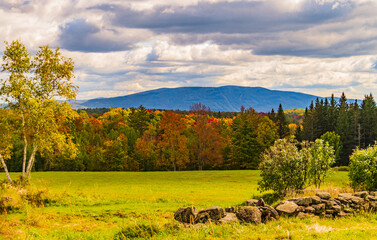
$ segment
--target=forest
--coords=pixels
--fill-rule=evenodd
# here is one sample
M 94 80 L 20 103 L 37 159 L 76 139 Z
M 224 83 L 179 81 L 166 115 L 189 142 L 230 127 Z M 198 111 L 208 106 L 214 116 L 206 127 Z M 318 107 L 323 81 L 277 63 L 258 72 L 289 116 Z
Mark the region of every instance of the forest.
M 36 153 L 35 171 L 149 171 L 172 170 L 247 169 L 258 169 L 260 161 L 260 155 L 278 139 L 294 135 L 297 140 L 301 141 L 305 140 L 312 141 L 319 138 L 327 132 L 334 132 L 340 136 L 340 145 L 336 165 L 348 165 L 349 157 L 353 149 L 366 147 L 375 142 L 377 131 L 377 109 L 372 95 L 366 95 L 360 106 L 357 102 L 349 103 L 343 93 L 338 102 L 333 95 L 330 99 L 318 100 L 306 109 L 303 116 L 299 116 L 301 110 L 284 112 L 281 104 L 276 112 L 258 113 L 251 108 L 247 109 L 243 108 L 239 113 L 227 113 L 211 112 L 209 108 L 199 103 L 191 106 L 191 111 L 176 111 L 150 110 L 143 107 L 127 109 L 118 108 L 110 109 L 98 109 L 78 110 L 73 118 L 65 124 L 64 129 L 71 136 L 77 148 L 77 154 L 73 158 L 67 153 L 57 151 L 46 154 Z M 16 137 L 12 139 L 13 143 L 12 158 L 7 161 L 9 171 L 20 171 L 24 145 L 22 139 Z M 10 111 L 4 109 L 0 111 Z

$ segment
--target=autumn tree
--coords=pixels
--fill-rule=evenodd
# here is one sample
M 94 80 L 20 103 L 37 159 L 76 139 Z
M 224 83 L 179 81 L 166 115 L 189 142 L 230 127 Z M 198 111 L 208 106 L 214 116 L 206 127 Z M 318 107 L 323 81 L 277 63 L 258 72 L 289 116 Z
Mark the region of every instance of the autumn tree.
M 165 166 L 172 166 L 175 172 L 179 168 L 183 168 L 188 161 L 189 163 L 188 150 L 186 146 L 187 139 L 183 132 L 186 128 L 185 122 L 183 120 L 182 116 L 171 111 L 166 111 L 161 120 L 159 129 L 161 132 L 160 139 L 158 146 L 160 150 L 161 155 L 161 159 L 159 159 L 158 165 Z
M 0 108 L 0 140 L 1 138 L 0 145 L 0 159 L 1 165 L 5 172 L 9 183 L 13 185 L 13 182 L 9 174 L 7 166 L 6 161 L 7 160 L 11 158 L 11 152 L 13 147 L 12 142 L 12 135 L 15 131 L 14 126 L 11 121 L 14 120 L 13 112 L 10 110 Z
M 193 128 L 195 139 L 192 145 L 192 149 L 195 155 L 197 161 L 198 169 L 202 170 L 204 165 L 209 164 L 213 166 L 221 163 L 223 159 L 222 152 L 224 145 L 224 141 L 220 133 L 221 129 L 218 125 L 218 122 L 213 118 L 209 118 L 210 109 L 204 105 L 200 103 L 196 103 L 191 106 L 190 109 L 193 112 L 195 121 L 192 128 Z
M 76 148 L 68 131 L 62 127 L 65 122 L 75 117 L 75 113 L 70 106 L 67 101 L 60 102 L 55 99 L 57 97 L 62 100 L 75 99 L 77 92 L 77 87 L 72 82 L 74 69 L 72 60 L 61 55 L 59 48 L 52 50 L 47 46 L 41 46 L 33 58 L 24 45 L 17 40 L 10 43 L 6 43 L 6 49 L 3 56 L 3 63 L 0 70 L 9 76 L 0 82 L 0 95 L 7 105 L 9 109 L 13 110 L 19 116 L 21 123 L 21 133 L 24 144 L 24 149 L 22 169 L 22 179 L 29 178 L 33 166 L 35 161 L 35 156 L 38 150 L 41 154 L 50 153 L 60 153 L 68 150 L 73 158 L 76 153 Z

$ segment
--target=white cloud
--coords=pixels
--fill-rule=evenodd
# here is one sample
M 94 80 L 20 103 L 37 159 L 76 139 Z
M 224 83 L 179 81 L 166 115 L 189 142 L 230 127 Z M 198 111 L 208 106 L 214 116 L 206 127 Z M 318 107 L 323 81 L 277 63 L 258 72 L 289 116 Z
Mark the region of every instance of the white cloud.
M 4 0 L 0 4 L 0 49 L 4 49 L 4 42 L 20 38 L 33 52 L 41 45 L 48 44 L 54 47 L 63 44 L 63 55 L 74 59 L 77 77 L 76 82 L 80 87 L 79 99 L 116 96 L 163 87 L 239 85 L 268 87 L 274 89 L 292 90 L 325 96 L 329 96 L 333 92 L 337 94 L 345 91 L 348 97 L 361 98 L 367 93 L 377 91 L 377 17 L 375 13 L 377 2 L 370 0 L 353 1 L 349 0 L 253 0 L 239 2 L 235 0 L 228 1 L 224 0 L 150 0 L 130 1 L 112 0 L 108 1 L 98 0 L 88 1 L 84 0 L 58 1 L 39 0 L 32 1 Z M 114 22 L 116 15 L 121 13 L 125 14 L 122 24 Z M 258 9 L 258 17 L 253 18 L 253 10 Z M 230 6 L 237 7 L 240 12 L 226 8 Z M 247 2 L 259 2 L 259 5 L 248 5 Z

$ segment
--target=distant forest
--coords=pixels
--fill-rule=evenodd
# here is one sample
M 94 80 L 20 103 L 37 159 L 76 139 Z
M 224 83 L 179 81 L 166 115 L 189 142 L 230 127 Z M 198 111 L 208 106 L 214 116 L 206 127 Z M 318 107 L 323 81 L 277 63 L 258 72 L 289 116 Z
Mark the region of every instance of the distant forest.
M 340 136 L 341 141 L 340 156 L 335 165 L 347 165 L 349 156 L 356 147 L 364 148 L 373 143 L 377 138 L 377 109 L 372 95 L 367 95 L 360 105 L 356 102 L 348 104 L 344 93 L 338 102 L 333 97 L 328 100 L 318 100 L 310 105 L 306 110 L 296 109 L 284 112 L 281 104 L 276 112 L 258 113 L 251 108 L 247 109 L 241 108 L 240 112 L 213 112 L 205 106 L 199 103 L 192 106 L 190 111 L 170 111 L 147 109 L 143 107 L 127 109 L 118 108 L 77 110 L 77 116 L 64 127 L 72 136 L 78 149 L 77 157 L 71 159 L 64 153 L 58 152 L 47 155 L 36 154 L 35 171 L 145 171 L 178 170 L 227 169 L 257 169 L 260 162 L 260 154 L 278 139 L 293 136 L 300 141 L 306 140 L 313 141 L 327 132 L 334 132 Z M 9 171 L 20 171 L 23 151 L 23 143 L 21 139 L 13 139 L 14 145 L 12 157 L 8 162 Z

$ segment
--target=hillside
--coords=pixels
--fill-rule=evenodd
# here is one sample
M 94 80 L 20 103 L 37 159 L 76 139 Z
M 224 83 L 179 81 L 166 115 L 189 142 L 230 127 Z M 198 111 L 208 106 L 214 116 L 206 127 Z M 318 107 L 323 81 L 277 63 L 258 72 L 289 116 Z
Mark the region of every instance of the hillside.
M 81 106 L 85 108 L 121 107 L 125 108 L 136 107 L 142 105 L 147 108 L 160 109 L 173 109 L 188 110 L 192 104 L 200 102 L 210 107 L 212 111 L 225 111 L 234 112 L 239 111 L 241 106 L 250 107 L 254 108 L 257 112 L 265 112 L 269 111 L 273 108 L 276 110 L 281 102 L 284 109 L 297 108 L 304 108 L 308 106 L 313 99 L 314 101 L 317 97 L 313 95 L 286 91 L 271 90 L 259 87 L 222 86 L 224 87 L 194 87 L 164 88 L 142 92 L 125 96 L 109 98 L 102 98 L 94 99 L 81 103 Z

